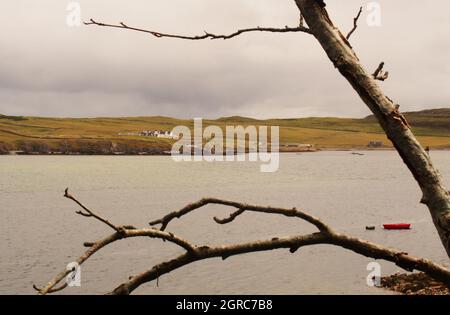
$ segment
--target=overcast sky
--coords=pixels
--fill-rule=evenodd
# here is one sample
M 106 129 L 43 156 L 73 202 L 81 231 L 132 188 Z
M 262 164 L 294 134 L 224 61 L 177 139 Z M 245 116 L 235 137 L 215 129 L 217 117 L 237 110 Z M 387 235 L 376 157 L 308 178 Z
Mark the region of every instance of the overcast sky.
M 93 26 L 69 27 L 66 22 L 68 0 L 1 0 L 0 8 L 2 25 L 0 32 L 0 114 L 72 117 L 160 115 L 187 118 L 197 117 L 214 118 L 223 116 L 240 115 L 262 118 L 275 117 L 331 116 L 352 117 L 367 116 L 369 112 L 345 80 L 335 70 L 313 37 L 303 33 L 285 34 L 250 33 L 228 41 L 186 41 L 170 39 L 158 39 L 141 33 L 101 28 Z M 365 66 L 372 72 L 380 61 L 385 61 L 391 76 L 387 82 L 381 83 L 388 95 L 401 105 L 403 111 L 440 107 L 450 107 L 450 2 L 446 0 L 381 0 L 382 27 L 369 27 L 366 22 L 367 11 L 362 15 L 360 27 L 350 40 Z M 125 22 L 129 25 L 167 32 L 186 34 L 201 34 L 205 30 L 217 33 L 228 33 L 240 28 L 256 26 L 297 26 L 299 14 L 293 0 L 80 0 L 83 20 L 91 18 L 106 22 Z M 359 7 L 370 2 L 365 0 L 327 0 L 330 14 L 343 31 L 347 32 Z

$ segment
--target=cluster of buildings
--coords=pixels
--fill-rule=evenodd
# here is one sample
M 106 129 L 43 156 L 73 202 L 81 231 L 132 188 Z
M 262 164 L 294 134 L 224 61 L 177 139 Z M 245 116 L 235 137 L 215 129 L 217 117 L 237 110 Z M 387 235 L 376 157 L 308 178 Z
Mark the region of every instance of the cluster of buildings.
M 159 130 L 143 130 L 145 131 L 137 132 L 121 132 L 117 135 L 122 136 L 133 136 L 152 137 L 161 138 L 174 139 L 178 139 L 178 136 L 173 134 L 171 131 Z
M 174 135 L 171 131 L 158 130 L 155 130 L 151 131 L 143 131 L 138 135 L 148 137 L 164 138 L 173 139 L 178 139 L 178 136 Z

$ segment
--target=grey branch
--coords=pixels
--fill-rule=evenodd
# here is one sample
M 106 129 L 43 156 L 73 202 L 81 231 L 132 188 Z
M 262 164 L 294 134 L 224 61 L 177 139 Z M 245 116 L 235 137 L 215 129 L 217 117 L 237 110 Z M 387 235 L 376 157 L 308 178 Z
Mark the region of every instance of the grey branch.
M 358 21 L 363 11 L 363 7 L 360 7 L 360 8 L 356 16 L 353 21 L 353 27 L 351 31 L 350 31 L 346 37 L 347 40 L 349 40 L 351 36 L 356 30 L 358 27 Z
M 406 119 L 398 111 L 395 103 L 388 98 L 374 79 L 381 80 L 387 79 L 388 73 L 382 73 L 383 63 L 379 67 L 379 71 L 373 75 L 369 73 L 361 63 L 354 50 L 347 43 L 346 39 L 341 37 L 337 27 L 331 23 L 325 9 L 318 7 L 316 1 L 310 0 L 295 0 L 297 5 L 307 24 L 333 64 L 344 78 L 345 77 L 357 94 L 372 112 L 387 136 L 394 146 L 417 182 L 422 192 L 422 202 L 427 205 L 436 229 L 443 245 L 450 258 L 450 197 L 441 174 L 434 166 L 430 157 L 414 135 Z
M 106 23 L 98 22 L 93 19 L 90 19 L 90 22 L 85 22 L 84 25 L 94 25 L 104 27 L 115 28 L 140 32 L 150 34 L 158 38 L 164 38 L 162 37 L 171 38 L 182 39 L 186 40 L 223 39 L 223 40 L 230 39 L 245 33 L 254 32 L 261 32 L 284 33 L 301 32 L 311 34 L 311 32 L 308 28 L 301 25 L 297 27 L 293 27 L 285 26 L 284 28 L 266 27 L 258 27 L 242 29 L 230 34 L 216 34 L 210 33 L 205 31 L 203 35 L 196 35 L 192 36 L 163 33 L 146 29 L 138 28 L 129 26 L 122 22 L 118 24 L 110 24 Z
M 154 266 L 149 270 L 133 277 L 128 281 L 120 285 L 109 294 L 118 295 L 128 295 L 143 284 L 157 279 L 163 275 L 196 261 L 217 257 L 221 257 L 225 259 L 231 256 L 247 253 L 287 248 L 292 253 L 302 247 L 321 244 L 330 244 L 344 248 L 367 257 L 389 261 L 408 271 L 418 270 L 427 273 L 432 277 L 450 285 L 450 271 L 444 267 L 425 259 L 417 258 L 410 256 L 406 253 L 400 251 L 388 249 L 379 245 L 344 235 L 331 232 L 321 232 L 307 235 L 279 238 L 274 238 L 266 240 L 247 243 L 212 247 L 202 247 L 196 248 L 194 252 L 183 254 L 173 259 Z
M 130 278 L 113 290 L 110 294 L 130 294 L 138 287 L 153 280 L 157 280 L 163 275 L 196 261 L 217 257 L 224 259 L 241 254 L 287 248 L 291 253 L 295 253 L 301 247 L 319 244 L 330 244 L 344 248 L 365 256 L 392 262 L 404 269 L 410 271 L 417 270 L 422 271 L 445 283 L 450 285 L 450 270 L 431 261 L 410 256 L 406 253 L 391 249 L 352 237 L 334 232 L 330 227 L 319 219 L 295 208 L 289 209 L 257 206 L 213 198 L 206 198 L 188 205 L 177 211 L 171 212 L 163 218 L 150 222 L 154 225 L 161 224 L 161 229 L 138 229 L 126 226 L 121 227 L 114 233 L 95 242 L 84 243 L 90 248 L 76 261 L 80 266 L 93 255 L 104 247 L 122 239 L 137 237 L 157 238 L 171 242 L 186 250 L 182 254 L 168 261 L 156 265 L 147 271 Z M 269 214 L 274 214 L 301 219 L 317 227 L 319 232 L 303 235 L 296 235 L 288 237 L 273 237 L 269 239 L 227 245 L 209 246 L 196 246 L 172 233 L 163 231 L 172 219 L 181 217 L 208 204 L 217 204 L 232 207 L 238 209 L 225 219 L 213 218 L 218 224 L 225 224 L 230 223 L 247 211 Z M 54 277 L 51 281 L 41 288 L 33 286 L 40 294 L 48 294 L 65 289 L 67 285 L 61 282 L 70 274 L 71 270 L 64 270 Z M 78 204 L 88 216 L 93 216 L 108 226 L 114 226 L 107 220 L 95 214 L 74 197 L 69 195 L 67 190 L 65 196 Z
M 80 206 L 82 210 L 76 211 L 76 213 L 82 216 L 88 217 L 92 217 L 104 223 L 113 229 L 117 232 L 120 232 L 120 228 L 116 226 L 107 220 L 97 215 L 91 210 L 86 207 L 73 196 L 69 193 L 69 187 L 65 189 L 64 197 L 74 201 L 76 203 Z
M 165 230 L 167 226 L 173 219 L 181 217 L 195 210 L 210 204 L 217 204 L 236 208 L 239 210 L 237 214 L 232 214 L 228 221 L 215 218 L 213 219 L 218 223 L 225 221 L 229 222 L 233 221 L 235 217 L 246 211 L 276 214 L 291 217 L 296 217 L 314 225 L 321 231 L 327 231 L 331 229 L 319 219 L 304 212 L 296 210 L 295 208 L 291 209 L 269 207 L 264 207 L 252 205 L 231 201 L 223 200 L 215 198 L 205 198 L 190 204 L 177 211 L 171 212 L 161 219 L 155 220 L 149 223 L 152 226 L 159 224 L 161 224 L 161 231 Z

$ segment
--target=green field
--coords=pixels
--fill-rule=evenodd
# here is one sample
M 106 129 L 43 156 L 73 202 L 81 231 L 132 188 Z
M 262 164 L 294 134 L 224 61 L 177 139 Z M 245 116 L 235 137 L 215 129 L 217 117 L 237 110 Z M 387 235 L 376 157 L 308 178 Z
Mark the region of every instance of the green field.
M 91 118 L 53 118 L 8 116 L 0 115 L 0 152 L 19 151 L 40 153 L 69 151 L 87 154 L 110 153 L 111 149 L 132 154 L 142 152 L 153 153 L 157 154 L 165 150 L 170 150 L 173 140 L 150 137 L 132 136 L 120 136 L 119 133 L 129 132 L 136 133 L 145 130 L 171 130 L 176 126 L 181 125 L 193 127 L 193 121 L 162 117 Z M 312 144 L 321 149 L 365 149 L 370 141 L 382 141 L 385 147 L 391 147 L 390 143 L 378 125 L 373 117 L 358 119 L 334 118 L 311 118 L 259 120 L 237 116 L 203 121 L 204 127 L 210 125 L 217 125 L 223 128 L 228 125 L 240 125 L 244 126 L 253 125 L 280 126 L 280 145 L 290 143 Z M 404 113 L 422 145 L 437 149 L 450 149 L 450 108 Z

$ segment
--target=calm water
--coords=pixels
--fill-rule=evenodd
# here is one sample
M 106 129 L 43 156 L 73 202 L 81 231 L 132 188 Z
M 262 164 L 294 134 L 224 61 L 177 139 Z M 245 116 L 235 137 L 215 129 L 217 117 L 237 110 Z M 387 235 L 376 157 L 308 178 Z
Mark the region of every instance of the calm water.
M 82 201 L 117 224 L 144 226 L 148 222 L 199 198 L 209 196 L 265 205 L 298 207 L 324 219 L 338 230 L 435 260 L 448 266 L 448 259 L 439 241 L 426 208 L 419 204 L 420 192 L 408 171 L 394 152 L 367 152 L 365 156 L 355 156 L 345 152 L 322 152 L 311 154 L 282 154 L 279 172 L 272 174 L 259 172 L 259 165 L 254 163 L 175 163 L 168 157 L 98 157 L 0 156 L 0 293 L 33 293 L 32 283 L 43 284 L 84 251 L 82 242 L 99 239 L 111 231 L 100 223 L 75 215 L 76 205 L 61 196 L 67 186 Z M 371 260 L 332 246 L 324 245 L 304 248 L 293 255 L 284 250 L 233 257 L 225 261 L 216 259 L 195 263 L 160 278 L 159 287 L 152 283 L 143 286 L 135 293 L 144 294 L 328 294 L 384 294 L 383 290 L 368 288 L 365 282 L 367 265 Z M 82 266 L 82 288 L 69 288 L 65 293 L 104 293 L 126 280 L 131 275 L 147 270 L 153 265 L 181 253 L 178 248 L 158 240 L 138 239 L 120 242 L 101 251 Z M 267 215 L 246 214 L 231 224 L 219 227 L 210 219 L 215 215 L 226 216 L 231 211 L 214 205 L 175 222 L 170 230 L 198 244 L 217 244 L 312 232 L 312 228 L 296 220 Z M 432 152 L 432 158 L 450 187 L 450 152 Z M 414 230 L 387 232 L 378 227 L 384 222 L 412 221 Z M 382 263 L 382 274 L 395 273 L 399 268 L 389 263 Z M 377 224 L 377 231 L 365 231 L 365 225 Z

